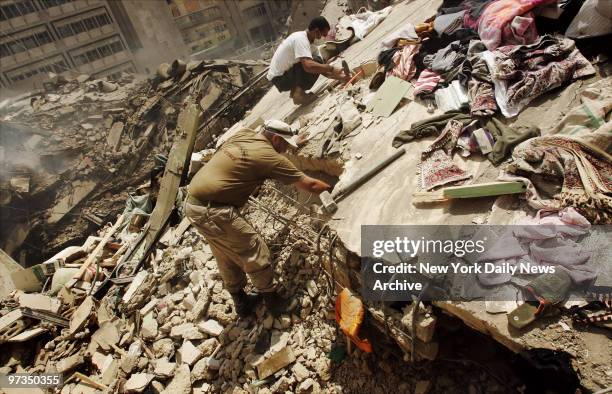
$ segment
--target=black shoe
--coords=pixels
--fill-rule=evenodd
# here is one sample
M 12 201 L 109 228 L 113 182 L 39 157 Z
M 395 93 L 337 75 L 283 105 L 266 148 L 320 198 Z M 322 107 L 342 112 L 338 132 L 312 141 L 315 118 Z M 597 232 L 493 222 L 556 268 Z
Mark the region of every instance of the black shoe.
M 234 304 L 237 315 L 241 318 L 246 318 L 254 314 L 256 308 L 262 297 L 258 294 L 248 294 L 241 290 L 240 292 L 231 294 Z
M 264 301 L 267 309 L 271 314 L 272 316 L 277 317 L 284 313 L 290 312 L 296 308 L 298 304 L 297 299 L 293 298 L 287 298 L 281 297 L 278 293 L 274 292 L 264 293 L 263 294 Z

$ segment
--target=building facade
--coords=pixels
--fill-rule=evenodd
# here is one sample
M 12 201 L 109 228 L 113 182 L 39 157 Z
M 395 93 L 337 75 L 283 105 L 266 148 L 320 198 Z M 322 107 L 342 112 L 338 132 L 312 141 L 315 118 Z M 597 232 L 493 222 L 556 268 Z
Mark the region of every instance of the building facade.
M 290 12 L 290 0 L 188 0 L 171 0 L 172 13 L 184 39 L 193 54 L 205 52 L 213 56 L 248 46 L 256 46 L 276 39 L 283 30 L 286 19 Z
M 116 76 L 124 71 L 143 72 L 154 70 L 159 62 L 186 55 L 187 51 L 174 24 L 165 0 L 133 0 L 125 3 L 115 0 L 1 0 L 0 5 L 0 85 L 4 90 L 17 92 L 41 87 L 49 72 L 75 74 L 86 73 L 95 77 Z M 164 27 L 155 29 L 155 25 Z

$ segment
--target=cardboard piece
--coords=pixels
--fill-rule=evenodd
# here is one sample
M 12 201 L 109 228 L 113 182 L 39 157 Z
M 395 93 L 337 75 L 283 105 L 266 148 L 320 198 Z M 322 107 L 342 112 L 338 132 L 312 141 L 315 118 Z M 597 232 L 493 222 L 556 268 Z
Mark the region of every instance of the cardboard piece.
M 375 116 L 387 117 L 391 115 L 399 103 L 406 94 L 410 88 L 410 83 L 394 76 L 392 76 L 385 79 L 385 81 L 380 87 L 373 98 L 368 104 L 366 108 L 366 112 L 371 112 Z

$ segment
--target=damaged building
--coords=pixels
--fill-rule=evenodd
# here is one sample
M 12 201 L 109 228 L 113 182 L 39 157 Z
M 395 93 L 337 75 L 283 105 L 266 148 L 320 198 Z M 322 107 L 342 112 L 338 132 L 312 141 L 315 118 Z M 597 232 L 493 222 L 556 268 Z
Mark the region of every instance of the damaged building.
M 1 206 L 0 297 L 0 374 L 60 374 L 64 381 L 53 392 L 306 393 L 400 392 L 405 393 L 608 392 L 612 384 L 610 325 L 612 190 L 612 67 L 607 52 L 612 14 L 608 1 L 413 0 L 353 9 L 357 2 L 327 2 L 316 11 L 333 21 L 333 32 L 319 50 L 325 59 L 338 66 L 345 60 L 353 76 L 346 83 L 320 77 L 311 90 L 318 97 L 310 104 L 299 106 L 267 81 L 268 61 L 176 61 L 159 64 L 156 77 L 144 80 L 126 72 L 112 79 L 83 75 L 71 80 L 54 74 L 44 82 L 44 89 L 2 103 Z M 187 183 L 231 136 L 244 128 L 259 130 L 272 118 L 298 129 L 304 143 L 285 155 L 298 169 L 333 186 L 319 196 L 268 179 L 240 211 L 269 247 L 275 273 L 284 291 L 299 300 L 299 309 L 275 318 L 260 304 L 249 319 L 238 319 L 234 302 L 223 284 L 212 248 L 184 213 Z M 427 229 L 470 228 L 470 239 L 486 238 L 491 250 L 482 255 L 455 253 L 461 267 L 534 265 L 559 268 L 556 272 L 518 275 L 500 269 L 473 277 L 467 287 L 447 275 L 421 277 L 418 291 L 405 291 L 403 299 L 366 294 L 372 261 L 389 268 L 429 262 L 425 253 L 372 256 L 364 239 L 370 228 L 383 240 L 403 226 L 418 226 L 415 238 L 431 236 Z M 527 225 L 532 231 L 505 230 Z M 436 297 L 434 290 L 455 292 Z

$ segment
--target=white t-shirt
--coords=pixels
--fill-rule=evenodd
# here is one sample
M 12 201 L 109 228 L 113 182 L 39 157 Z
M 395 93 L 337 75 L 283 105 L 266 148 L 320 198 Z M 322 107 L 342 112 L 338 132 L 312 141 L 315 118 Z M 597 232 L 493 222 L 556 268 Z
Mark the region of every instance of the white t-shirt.
M 306 31 L 299 31 L 291 34 L 281 43 L 275 52 L 271 60 L 269 70 L 267 76 L 268 80 L 272 80 L 275 77 L 283 75 L 289 69 L 302 58 L 312 58 L 314 53 L 318 53 L 318 49 L 309 42 Z

